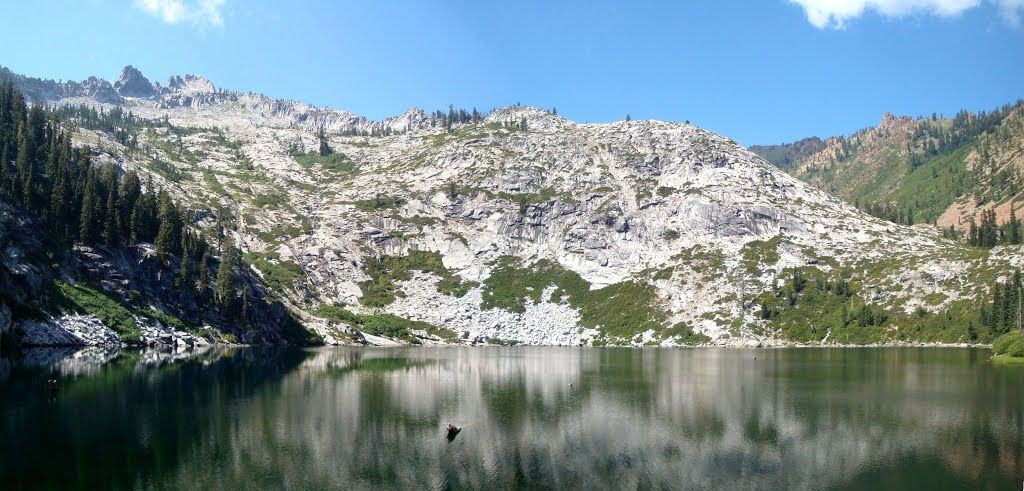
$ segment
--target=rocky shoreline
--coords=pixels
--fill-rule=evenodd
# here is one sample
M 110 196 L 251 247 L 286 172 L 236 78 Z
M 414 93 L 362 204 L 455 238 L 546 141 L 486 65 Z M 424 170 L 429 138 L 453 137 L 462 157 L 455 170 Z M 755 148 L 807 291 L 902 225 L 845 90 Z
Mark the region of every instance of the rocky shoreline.
M 132 347 L 150 347 L 165 346 L 192 347 L 209 346 L 215 344 L 226 344 L 210 337 L 198 336 L 158 324 L 139 323 L 141 334 L 137 340 L 125 340 L 116 332 L 103 324 L 101 320 L 93 315 L 70 314 L 41 320 L 28 320 L 20 323 L 22 345 L 28 347 L 88 347 L 109 346 Z
M 41 320 L 28 320 L 17 323 L 22 333 L 21 344 L 26 347 L 90 347 L 153 348 L 161 347 L 190 348 L 220 345 L 245 346 L 247 344 L 231 343 L 215 337 L 213 329 L 205 330 L 211 334 L 203 336 L 177 330 L 158 323 L 139 321 L 141 333 L 138 339 L 126 340 L 94 315 L 68 314 Z M 777 339 L 746 339 L 738 338 L 719 340 L 700 345 L 658 346 L 618 346 L 640 348 L 721 348 L 744 349 L 793 348 L 874 348 L 897 347 L 973 348 L 991 349 L 991 344 L 950 343 L 911 341 L 899 341 L 867 344 L 817 343 L 798 343 Z M 475 347 L 506 346 L 505 342 L 490 342 L 491 339 L 503 339 L 494 335 L 509 334 L 496 325 L 489 329 L 481 331 L 473 330 L 474 335 L 455 343 L 446 343 L 423 332 L 425 343 L 420 346 L 471 346 Z M 525 342 L 515 342 L 516 346 L 591 347 L 570 336 L 573 339 L 545 338 L 529 339 Z M 363 333 L 356 338 L 363 342 L 352 343 L 348 346 L 403 347 L 416 345 Z M 537 328 L 535 332 L 546 332 Z

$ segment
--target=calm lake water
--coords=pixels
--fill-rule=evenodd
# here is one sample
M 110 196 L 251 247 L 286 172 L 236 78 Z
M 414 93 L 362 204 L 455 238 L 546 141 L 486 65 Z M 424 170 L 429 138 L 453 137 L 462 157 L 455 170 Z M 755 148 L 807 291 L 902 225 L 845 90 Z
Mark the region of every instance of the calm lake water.
M 1021 489 L 1024 476 L 1024 368 L 990 366 L 986 349 L 777 349 L 423 348 L 407 349 L 325 348 L 321 349 L 238 349 L 182 355 L 94 350 L 27 350 L 20 358 L 0 358 L 0 486 L 4 489 L 161 489 L 509 488 L 513 487 L 725 489 Z M 448 421 L 463 426 L 463 431 L 449 443 L 443 427 Z M 52 400 L 45 381 L 54 376 L 60 380 L 61 390 Z

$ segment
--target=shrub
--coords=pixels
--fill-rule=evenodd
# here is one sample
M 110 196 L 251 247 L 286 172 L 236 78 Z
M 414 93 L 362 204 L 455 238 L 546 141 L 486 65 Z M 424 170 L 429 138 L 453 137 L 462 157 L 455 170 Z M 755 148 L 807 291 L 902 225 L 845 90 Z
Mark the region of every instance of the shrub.
M 251 252 L 244 254 L 244 259 L 251 265 L 259 270 L 266 284 L 274 296 L 284 290 L 293 289 L 296 282 L 304 281 L 306 277 L 305 273 L 301 266 L 293 261 L 287 260 L 280 260 L 278 254 L 273 252 L 265 253 Z
M 1019 331 L 1012 331 L 1001 336 L 994 341 L 992 349 L 995 355 L 1005 355 L 1013 357 L 1024 357 L 1024 334 Z
M 303 153 L 295 151 L 290 151 L 290 156 L 303 167 L 310 170 L 316 164 L 325 171 L 340 174 L 352 174 L 358 169 L 357 165 L 353 162 L 343 153 L 335 151 L 326 156 L 322 156 L 317 152 Z

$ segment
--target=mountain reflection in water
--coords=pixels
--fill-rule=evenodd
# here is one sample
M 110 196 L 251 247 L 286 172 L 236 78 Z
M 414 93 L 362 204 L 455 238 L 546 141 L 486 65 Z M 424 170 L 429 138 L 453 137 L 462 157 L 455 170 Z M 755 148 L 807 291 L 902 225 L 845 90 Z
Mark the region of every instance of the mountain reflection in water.
M 6 489 L 143 488 L 179 487 L 208 489 L 313 488 L 575 487 L 760 489 L 801 488 L 1014 488 L 1024 473 L 1024 369 L 989 365 L 985 350 L 896 348 L 739 350 L 733 349 L 460 348 L 324 348 L 311 350 L 254 348 L 181 353 L 29 350 L 19 358 L 0 358 L 0 472 Z M 54 402 L 47 399 L 46 379 L 60 377 L 62 389 Z M 446 440 L 446 423 L 464 427 L 457 439 Z

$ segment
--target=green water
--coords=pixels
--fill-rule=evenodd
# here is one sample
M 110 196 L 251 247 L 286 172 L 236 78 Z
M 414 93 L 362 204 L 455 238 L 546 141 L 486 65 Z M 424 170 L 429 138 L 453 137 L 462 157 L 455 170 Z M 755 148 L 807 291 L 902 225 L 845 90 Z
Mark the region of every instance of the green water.
M 799 349 L 753 350 L 713 349 L 423 348 L 407 349 L 326 348 L 310 350 L 245 349 L 172 357 L 153 353 L 35 350 L 0 360 L 0 489 L 178 489 L 499 488 L 503 487 L 727 489 L 1021 489 L 1024 472 L 1024 367 L 991 366 L 988 351 L 959 349 Z M 451 443 L 442 428 L 448 421 L 465 427 Z M 60 379 L 61 391 L 52 399 L 45 383 L 51 376 Z

